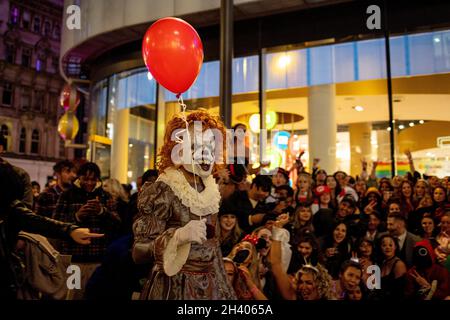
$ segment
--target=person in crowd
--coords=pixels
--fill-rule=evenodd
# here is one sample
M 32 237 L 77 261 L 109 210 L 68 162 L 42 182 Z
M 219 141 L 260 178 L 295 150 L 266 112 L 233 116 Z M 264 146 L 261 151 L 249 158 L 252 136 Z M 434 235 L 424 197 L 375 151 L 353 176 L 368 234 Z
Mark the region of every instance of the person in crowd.
M 303 172 L 298 175 L 297 180 L 296 190 L 295 197 L 297 204 L 310 204 L 312 201 L 312 179 L 310 174 L 305 172 Z
M 438 186 L 433 189 L 432 194 L 434 205 L 433 204 L 434 210 L 434 217 L 438 219 L 440 219 L 445 212 L 449 210 L 450 210 L 450 204 L 447 200 L 446 190 L 443 186 Z
M 282 185 L 275 188 L 275 193 L 276 201 L 272 203 L 273 208 L 272 213 L 276 215 L 283 214 L 281 213 L 286 213 L 290 215 L 294 213 L 295 209 L 295 204 L 293 196 L 294 196 L 294 191 L 290 186 L 286 185 Z
M 128 194 L 124 188 L 117 179 L 106 179 L 103 183 L 103 190 L 109 194 L 114 202 L 116 208 L 116 212 L 119 214 L 121 222 L 121 226 L 117 236 L 129 234 L 132 232 L 132 224 L 131 220 L 128 216 L 129 214 L 128 210 L 129 206 L 129 198 Z M 128 224 L 123 223 L 128 221 Z
M 328 175 L 326 179 L 326 186 L 328 186 L 330 190 L 331 198 L 331 202 L 333 207 L 336 207 L 337 205 L 337 198 L 338 196 L 341 192 L 341 188 L 336 179 L 333 175 Z
M 366 215 L 370 215 L 370 213 L 374 211 L 381 212 L 382 208 L 382 197 L 380 192 L 376 188 L 372 187 L 367 190 L 363 199 L 361 203 L 360 211 L 365 213 Z
M 333 295 L 339 300 L 347 300 L 349 294 L 355 291 L 360 285 L 362 277 L 362 270 L 360 264 L 352 260 L 346 260 L 340 265 L 339 278 L 333 281 Z
M 381 220 L 380 214 L 376 211 L 372 211 L 369 215 L 369 219 L 368 224 L 367 231 L 365 235 L 365 238 L 371 241 L 375 241 L 377 239 L 381 232 L 384 232 L 384 224 Z
M 324 265 L 333 279 L 337 279 L 339 275 L 339 271 L 341 266 L 343 262 L 349 259 L 351 254 L 351 242 L 349 238 L 348 232 L 348 228 L 346 224 L 342 222 L 338 222 L 334 225 L 332 233 L 326 236 L 322 239 L 321 248 L 323 255 L 324 261 Z
M 397 242 L 397 247 L 399 252 L 398 257 L 405 263 L 408 268 L 412 266 L 412 259 L 413 251 L 415 243 L 421 240 L 421 238 L 407 231 L 406 226 L 406 219 L 404 215 L 400 213 L 392 213 L 388 215 L 387 224 L 387 228 L 388 232 Z
M 347 186 L 347 182 L 348 182 L 347 178 L 347 174 L 345 172 L 341 171 L 336 171 L 333 176 L 334 176 L 336 180 L 341 188 L 342 189 Z
M 219 186 L 219 190 L 221 195 L 221 199 L 225 199 L 232 195 L 236 191 L 243 191 L 248 189 L 247 182 L 247 177 L 248 173 L 245 166 L 233 163 L 231 164 L 227 164 L 226 168 L 218 169 L 214 174 L 216 179 Z
M 430 176 L 427 176 L 426 179 L 428 182 L 431 189 L 433 190 L 437 187 L 440 186 L 440 181 L 438 177 L 434 175 Z M 425 175 L 424 176 L 425 178 Z
M 275 194 L 276 192 L 275 188 L 282 186 L 288 186 L 289 184 L 289 173 L 284 169 L 279 167 L 274 170 L 274 174 L 272 176 L 272 187 L 271 194 L 266 200 L 267 203 L 274 202 L 278 199 L 277 198 Z
M 264 294 L 255 284 L 247 267 L 243 265 L 237 266 L 235 262 L 228 257 L 224 257 L 223 260 L 224 266 L 227 276 L 229 283 L 233 288 L 236 293 L 238 300 L 267 300 L 267 298 Z
M 421 222 L 423 217 L 426 215 L 430 215 L 434 220 L 434 213 L 435 209 L 432 197 L 428 194 L 425 194 L 421 199 L 417 206 L 415 210 L 409 214 L 408 219 L 408 230 L 413 233 L 419 235 L 422 233 L 422 226 Z M 435 219 L 438 220 L 440 219 Z
M 358 207 L 362 207 L 362 202 L 366 194 L 367 190 L 367 185 L 365 180 L 359 178 L 359 179 L 356 180 L 355 186 L 355 190 L 358 196 L 359 200 L 358 204 L 357 202 Z
M 272 264 L 272 272 L 279 292 L 282 297 L 287 300 L 328 300 L 334 298 L 331 290 L 332 286 L 332 280 L 326 269 L 319 264 L 314 265 L 308 264 L 302 265 L 296 273 L 294 284 L 291 280 L 282 263 L 282 240 L 277 237 L 281 234 L 282 224 L 276 224 L 274 227 L 272 247 L 270 254 L 270 260 Z
M 331 201 L 331 191 L 329 187 L 324 185 L 319 185 L 321 186 L 316 187 L 314 191 L 315 196 L 316 198 L 313 203 L 311 207 L 311 209 L 314 216 L 320 209 L 333 209 L 333 207 Z
M 394 190 L 389 179 L 387 178 L 381 178 L 380 181 L 379 186 L 379 190 L 382 196 L 382 200 L 381 209 L 380 213 L 386 213 L 386 214 L 382 216 L 387 217 L 387 213 L 388 209 L 387 209 L 390 199 L 393 198 L 394 194 Z
M 218 239 L 219 239 L 221 251 L 223 256 L 224 257 L 228 256 L 235 245 L 241 241 L 244 236 L 243 232 L 240 228 L 238 223 L 237 218 L 234 212 L 235 208 L 231 202 L 225 202 L 227 203 L 222 203 L 219 209 Z
M 437 243 L 438 245 L 435 250 L 436 255 L 439 262 L 443 264 L 447 264 L 450 253 L 450 212 L 447 212 L 441 217 L 439 227 L 440 227 L 440 231 L 436 238 Z
M 400 196 L 401 192 L 401 182 L 404 180 L 403 177 L 397 175 L 393 177 L 391 181 L 391 186 L 392 184 L 394 194 L 398 196 Z
M 313 175 L 315 187 L 320 186 L 326 185 L 327 173 L 324 169 L 317 169 L 319 170 L 315 171 Z
M 245 267 L 245 273 L 250 279 L 252 286 L 249 288 L 247 287 L 251 293 L 249 299 L 254 299 L 255 293 L 262 293 L 262 285 L 260 279 L 260 261 L 257 250 L 258 242 L 260 242 L 255 236 L 247 235 L 242 241 L 236 244 L 233 248 L 231 252 L 227 257 L 235 263 L 238 268 L 241 266 Z M 251 290 L 253 286 L 257 288 L 252 293 Z M 262 241 L 263 245 L 265 245 L 265 241 Z
M 19 175 L 14 167 L 7 163 L 0 163 L 0 207 L 0 298 L 5 299 L 15 299 L 18 288 L 21 285 L 19 280 L 22 276 L 19 272 L 20 268 L 17 267 L 16 260 L 13 255 L 17 243 L 19 231 L 34 233 L 53 238 L 66 239 L 64 240 L 75 242 L 81 245 L 87 245 L 91 243 L 91 239 L 104 236 L 101 234 L 91 233 L 88 228 L 84 228 L 72 223 L 65 223 L 34 214 L 22 201 L 25 188 L 23 184 L 23 176 Z
M 229 202 L 233 204 L 236 209 L 235 213 L 237 217 L 239 225 L 248 235 L 252 230 L 261 224 L 265 215 L 271 213 L 270 207 L 265 203 L 265 199 L 268 197 L 272 184 L 271 177 L 264 175 L 257 175 L 252 181 L 250 189 L 246 191 L 236 191 L 229 197 L 223 200 L 224 203 Z
M 94 231 L 99 233 L 106 234 L 104 238 L 97 239 L 87 246 L 80 246 L 68 241 L 62 241 L 60 244 L 60 253 L 72 256 L 72 263 L 76 264 L 80 267 L 82 276 L 81 283 L 81 289 L 74 290 L 72 298 L 75 300 L 84 298 L 85 287 L 90 277 L 99 265 L 105 254 L 108 245 L 120 227 L 121 221 L 113 199 L 103 190 L 100 178 L 101 174 L 99 167 L 94 163 L 88 162 L 80 166 L 78 173 L 78 177 L 72 188 L 62 193 L 57 203 L 53 218 L 64 222 L 77 223 Z
M 370 266 L 375 264 L 375 260 L 376 258 L 375 253 L 374 242 L 366 238 L 361 238 L 355 246 L 356 250 L 356 255 L 363 271 L 362 275 L 362 279 L 365 284 L 370 274 L 366 271 Z
M 306 230 L 302 233 L 297 235 L 291 240 L 293 249 L 292 256 L 287 272 L 289 274 L 294 274 L 304 265 L 311 265 L 316 266 L 321 259 L 320 254 L 320 250 L 318 241 L 314 235 L 310 230 Z
M 12 165 L 12 167 L 20 177 L 22 183 L 23 189 L 24 187 L 23 197 L 19 200 L 29 208 L 31 209 L 33 206 L 33 195 L 32 188 L 29 175 L 26 171 L 19 167 Z M 0 164 L 3 163 L 9 164 L 5 159 L 1 157 L 2 154 L 7 151 L 7 139 L 0 133 Z
M 48 217 L 52 217 L 54 213 L 58 199 L 62 193 L 68 190 L 72 187 L 73 182 L 76 178 L 76 170 L 74 165 L 72 161 L 66 160 L 62 160 L 53 165 L 53 170 L 56 177 L 56 186 L 46 188 L 39 196 L 37 201 L 35 210 L 36 214 Z
M 203 109 L 189 113 L 186 117 L 177 114 L 167 123 L 162 146 L 160 150 L 157 165 L 159 175 L 156 182 L 144 185 L 140 194 L 138 204 L 139 212 L 133 223 L 134 243 L 132 250 L 132 257 L 136 264 L 152 263 L 152 268 L 148 275 L 140 295 L 141 300 L 221 300 L 236 299 L 235 292 L 228 282 L 224 268 L 217 233 L 218 214 L 221 199 L 217 183 L 212 172 L 217 169 L 217 165 L 225 161 L 226 144 L 217 142 L 218 134 L 225 138 L 225 126 L 218 116 L 212 115 Z M 263 200 L 267 197 L 271 186 L 271 178 L 265 177 L 270 181 Z M 177 140 L 172 139 L 177 133 L 181 134 Z M 248 205 L 253 206 L 247 197 Z
M 123 188 L 125 192 L 128 199 L 131 197 L 133 188 L 132 184 L 126 183 L 128 184 L 121 184 L 121 185 Z
M 297 206 L 294 214 L 291 217 L 291 222 L 289 226 L 291 238 L 293 238 L 301 234 L 306 230 L 313 232 L 314 228 L 312 221 L 313 221 L 313 216 L 312 212 L 311 207 L 306 205 L 301 204 Z
M 128 214 L 122 214 L 121 232 L 123 235 L 111 243 L 108 247 L 101 265 L 95 271 L 87 283 L 85 298 L 88 300 L 117 300 L 126 301 L 131 300 L 133 293 L 142 291 L 141 280 L 146 278 L 149 270 L 153 267 L 152 262 L 141 264 L 135 264 L 132 257 L 132 248 L 134 240 L 134 236 L 131 229 L 133 219 L 137 213 L 137 201 L 141 188 L 135 193 L 131 197 L 127 208 Z M 158 176 L 157 170 L 150 169 L 145 172 L 141 178 L 141 184 L 151 185 L 155 182 Z M 114 194 L 120 195 L 120 190 L 117 193 L 118 185 Z
M 442 300 L 450 295 L 450 274 L 444 267 L 436 263 L 436 258 L 433 247 L 428 239 L 425 239 L 416 243 L 413 255 L 413 267 L 408 272 L 406 276 L 406 281 L 405 296 L 410 299 L 423 300 Z
M 39 183 L 36 181 L 32 181 L 31 184 L 33 196 L 33 203 L 32 210 L 35 211 L 37 200 L 39 197 L 41 191 L 41 187 Z
M 428 182 L 426 180 L 422 179 L 418 179 L 415 184 L 414 187 L 414 193 L 413 197 L 414 207 L 417 208 L 420 202 L 429 192 Z
M 430 241 L 434 240 L 437 234 L 438 230 L 436 227 L 435 221 L 430 213 L 425 213 L 421 220 L 421 229 L 419 233 L 418 234 L 421 238 L 425 239 L 429 239 Z
M 335 221 L 343 222 L 347 225 L 348 229 L 348 235 L 354 240 L 364 236 L 366 234 L 368 226 L 369 216 L 363 213 L 357 213 L 356 200 L 351 196 L 345 196 L 339 204 L 338 210 L 336 213 L 336 217 Z
M 348 292 L 348 295 L 346 296 L 346 300 L 353 301 L 360 301 L 364 299 L 363 290 L 361 289 L 362 285 L 360 285 L 356 287 L 355 290 Z
M 381 254 L 380 264 L 381 268 L 381 284 L 382 300 L 388 300 L 393 299 L 398 300 L 403 298 L 405 285 L 405 277 L 407 270 L 405 263 L 399 257 L 400 252 L 398 242 L 392 235 L 386 234 L 379 238 Z
M 399 190 L 399 195 L 400 200 L 401 210 L 405 215 L 406 219 L 408 219 L 409 214 L 414 211 L 414 203 L 413 192 L 414 188 L 412 182 L 408 180 L 404 180 L 400 183 Z

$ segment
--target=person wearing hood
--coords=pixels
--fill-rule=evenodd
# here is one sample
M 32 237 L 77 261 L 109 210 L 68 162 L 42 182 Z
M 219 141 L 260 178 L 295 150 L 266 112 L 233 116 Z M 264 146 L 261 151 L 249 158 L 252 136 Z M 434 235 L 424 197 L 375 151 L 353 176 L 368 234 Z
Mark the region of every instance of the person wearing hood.
M 63 254 L 72 255 L 72 262 L 80 267 L 82 276 L 81 283 L 81 289 L 74 291 L 73 299 L 83 299 L 84 293 L 85 285 L 95 270 L 100 264 L 106 252 L 108 245 L 120 227 L 121 221 L 116 209 L 115 203 L 111 196 L 104 191 L 100 179 L 101 175 L 99 167 L 94 162 L 87 162 L 80 167 L 78 173 L 78 177 L 72 188 L 62 193 L 57 203 L 53 218 L 64 222 L 75 223 L 83 227 L 89 228 L 94 232 L 105 234 L 105 238 L 94 239 L 90 245 L 83 247 L 72 242 L 65 241 L 61 241 L 59 251 Z
M 416 243 L 413 253 L 413 267 L 407 272 L 407 282 L 405 290 L 405 294 L 408 299 L 421 300 L 442 300 L 450 295 L 450 276 L 448 271 L 442 266 L 436 263 L 436 256 L 432 246 L 428 238 Z

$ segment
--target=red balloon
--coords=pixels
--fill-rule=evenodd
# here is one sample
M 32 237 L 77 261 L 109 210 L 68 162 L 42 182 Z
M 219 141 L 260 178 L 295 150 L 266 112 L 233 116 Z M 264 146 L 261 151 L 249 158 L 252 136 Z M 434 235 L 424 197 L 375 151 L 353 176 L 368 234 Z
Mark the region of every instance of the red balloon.
M 180 94 L 188 90 L 196 79 L 200 71 L 203 60 L 203 48 L 201 40 L 195 29 L 189 24 L 183 20 L 176 18 L 171 17 L 161 19 L 152 24 L 146 32 L 142 44 L 142 53 L 145 64 L 152 75 L 163 87 L 176 94 Z

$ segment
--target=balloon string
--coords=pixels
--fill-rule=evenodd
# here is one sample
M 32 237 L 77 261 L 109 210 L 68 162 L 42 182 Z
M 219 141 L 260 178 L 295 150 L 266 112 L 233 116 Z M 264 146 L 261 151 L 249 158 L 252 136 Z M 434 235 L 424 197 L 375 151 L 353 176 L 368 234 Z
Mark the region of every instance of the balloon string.
M 186 113 L 186 109 L 187 107 L 183 100 L 181 94 L 177 94 L 176 96 L 178 100 L 178 102 L 182 109 L 181 113 L 181 117 L 184 122 L 185 122 L 185 129 L 179 132 L 178 135 L 175 135 L 176 142 L 179 143 L 183 143 L 183 139 L 179 138 L 179 134 L 182 134 L 185 130 L 189 143 L 191 140 L 191 138 L 189 130 L 189 124 L 187 120 Z M 191 156 L 191 160 L 192 172 L 194 176 L 194 183 L 195 189 L 197 192 L 196 194 L 198 198 L 198 192 L 196 180 L 196 176 L 194 162 L 194 160 Z M 195 135 L 194 138 L 195 140 Z M 195 154 L 195 149 L 194 152 Z

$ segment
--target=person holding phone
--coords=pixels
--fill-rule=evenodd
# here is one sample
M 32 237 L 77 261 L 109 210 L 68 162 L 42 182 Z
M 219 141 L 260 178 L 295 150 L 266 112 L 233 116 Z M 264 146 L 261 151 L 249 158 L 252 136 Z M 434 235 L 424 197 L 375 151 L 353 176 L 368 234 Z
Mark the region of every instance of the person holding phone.
M 112 197 L 103 190 L 100 178 L 101 176 L 100 169 L 95 163 L 87 162 L 80 167 L 78 171 L 78 178 L 76 179 L 72 188 L 62 193 L 57 203 L 53 218 L 62 221 L 70 223 L 75 223 L 99 233 L 105 234 L 105 237 L 93 240 L 91 244 L 87 246 L 81 246 L 69 241 L 60 241 L 59 246 L 60 253 L 72 256 L 72 262 L 80 267 L 82 276 L 81 283 L 81 289 L 73 291 L 73 299 L 83 299 L 85 287 L 89 279 L 102 260 L 106 252 L 107 247 L 119 230 L 121 223 L 120 217 L 116 210 L 116 206 Z
M 65 223 L 35 214 L 21 201 L 25 188 L 20 176 L 10 164 L 6 163 L 0 163 L 0 207 L 0 298 L 15 299 L 19 284 L 18 279 L 24 275 L 19 273 L 20 268 L 15 267 L 14 250 L 20 246 L 18 239 L 19 231 L 34 233 L 49 237 L 63 239 L 69 242 L 76 243 L 80 245 L 88 245 L 97 238 L 103 237 L 102 234 L 93 233 L 87 228 L 83 228 L 78 225 L 71 223 Z

